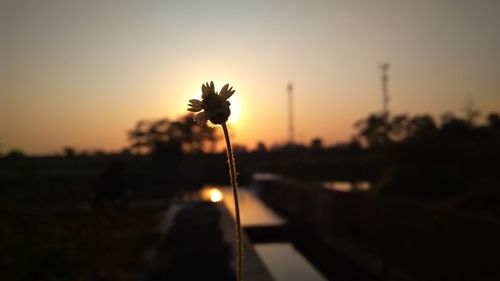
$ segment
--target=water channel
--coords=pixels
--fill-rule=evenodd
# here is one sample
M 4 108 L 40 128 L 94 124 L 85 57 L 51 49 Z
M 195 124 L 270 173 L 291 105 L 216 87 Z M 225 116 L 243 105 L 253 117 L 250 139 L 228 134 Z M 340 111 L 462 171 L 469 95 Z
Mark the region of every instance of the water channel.
M 291 243 L 265 243 L 261 244 L 254 244 L 256 251 L 276 281 L 301 281 L 305 280 L 312 281 L 326 281 L 327 279 L 308 261 L 295 248 Z M 239 195 L 241 215 L 241 219 L 243 227 L 252 226 L 277 226 L 285 224 L 287 222 L 275 213 L 268 207 L 255 195 L 253 190 L 249 189 L 241 188 Z M 226 187 L 216 187 L 220 191 L 220 195 L 210 195 L 217 199 L 221 199 L 229 211 L 234 218 L 234 208 L 232 192 L 230 188 Z M 211 194 L 218 194 L 213 187 L 206 189 Z

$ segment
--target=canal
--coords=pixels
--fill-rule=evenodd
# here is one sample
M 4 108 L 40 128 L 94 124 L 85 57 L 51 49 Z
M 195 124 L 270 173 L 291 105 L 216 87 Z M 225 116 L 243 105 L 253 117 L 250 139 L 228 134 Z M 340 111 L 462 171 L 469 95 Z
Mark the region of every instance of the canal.
M 305 280 L 312 281 L 323 281 L 328 280 L 289 242 L 254 243 L 254 248 L 276 281 L 301 281 Z M 240 188 L 239 193 L 241 219 L 243 227 L 253 227 L 251 228 L 284 226 L 287 221 L 275 213 L 258 198 L 252 189 Z M 234 218 L 234 203 L 231 189 L 227 187 L 217 187 L 221 195 L 211 195 L 217 199 L 222 200 L 224 204 Z M 204 188 L 211 194 L 217 194 L 217 192 L 213 188 Z

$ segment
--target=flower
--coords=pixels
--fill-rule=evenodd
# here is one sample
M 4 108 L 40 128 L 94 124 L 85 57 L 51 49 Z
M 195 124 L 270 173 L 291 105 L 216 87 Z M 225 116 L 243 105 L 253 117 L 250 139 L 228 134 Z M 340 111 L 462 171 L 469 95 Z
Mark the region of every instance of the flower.
M 214 124 L 222 124 L 226 122 L 230 114 L 230 102 L 226 100 L 233 95 L 235 91 L 227 84 L 223 86 L 219 93 L 216 93 L 214 89 L 214 83 L 211 81 L 209 85 L 208 81 L 205 85 L 204 83 L 201 88 L 202 92 L 202 100 L 194 99 L 189 100 L 188 109 L 186 110 L 193 112 L 197 112 L 192 120 L 201 125 L 206 125 L 207 121 L 210 121 Z

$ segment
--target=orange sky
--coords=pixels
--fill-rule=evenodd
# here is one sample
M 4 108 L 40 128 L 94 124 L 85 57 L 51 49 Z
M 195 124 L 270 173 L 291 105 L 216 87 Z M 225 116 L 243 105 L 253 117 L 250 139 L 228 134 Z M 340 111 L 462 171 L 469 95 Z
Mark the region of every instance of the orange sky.
M 219 89 L 225 82 L 233 85 L 240 105 L 240 115 L 234 127 L 235 142 L 253 147 L 260 140 L 270 144 L 286 141 L 287 136 L 286 85 L 290 81 L 294 83 L 296 139 L 307 144 L 314 137 L 322 137 L 327 144 L 348 140 L 353 133 L 352 125 L 358 119 L 381 108 L 380 77 L 377 65 L 385 60 L 391 63 L 389 88 L 391 112 L 428 113 L 438 115 L 446 111 L 460 112 L 469 93 L 483 112 L 500 111 L 500 16 L 500 1 L 411 1 L 389 0 L 373 1 L 153 1 L 71 1 L 43 0 L 38 1 L 2 1 L 0 6 L 0 142 L 4 152 L 14 148 L 37 154 L 59 152 L 64 145 L 89 150 L 98 149 L 117 150 L 127 145 L 126 133 L 138 120 L 165 117 L 175 118 L 186 113 L 187 100 L 199 94 L 201 83 L 213 80 Z

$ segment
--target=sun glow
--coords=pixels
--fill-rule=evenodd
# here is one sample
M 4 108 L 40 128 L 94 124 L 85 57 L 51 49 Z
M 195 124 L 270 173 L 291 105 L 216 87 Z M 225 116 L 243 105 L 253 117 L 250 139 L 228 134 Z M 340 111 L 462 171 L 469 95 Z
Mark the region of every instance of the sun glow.
M 210 201 L 213 202 L 218 202 L 222 201 L 223 197 L 222 193 L 216 188 L 212 188 L 211 190 L 210 188 Z
M 236 95 L 237 94 L 236 92 L 233 96 L 228 99 L 228 100 L 231 104 L 230 107 L 231 111 L 231 115 L 229 116 L 228 123 L 233 124 L 231 125 L 236 125 L 239 119 L 241 110 L 239 99 Z
M 203 201 L 217 202 L 221 202 L 224 198 L 223 194 L 222 193 L 217 187 L 211 186 L 204 186 L 199 192 L 200 199 Z

